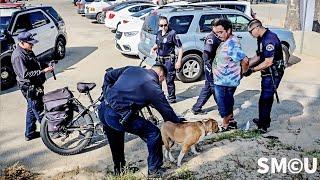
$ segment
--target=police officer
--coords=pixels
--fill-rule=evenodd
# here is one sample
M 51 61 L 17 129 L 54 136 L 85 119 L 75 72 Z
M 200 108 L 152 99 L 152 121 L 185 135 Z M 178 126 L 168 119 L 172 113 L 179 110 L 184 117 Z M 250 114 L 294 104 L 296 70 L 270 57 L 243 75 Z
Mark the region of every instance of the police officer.
M 204 64 L 205 78 L 205 84 L 201 91 L 196 103 L 192 108 L 191 112 L 196 115 L 199 114 L 205 114 L 207 113 L 202 110 L 202 107 L 208 100 L 211 95 L 214 95 L 214 86 L 212 70 L 212 62 L 215 57 L 217 48 L 218 48 L 221 42 L 221 41 L 217 36 L 215 32 L 215 27 L 213 26 L 212 31 L 205 39 L 203 55 Z M 213 21 L 212 24 L 213 25 Z
M 42 69 L 34 54 L 32 50 L 34 43 L 35 45 L 38 41 L 33 38 L 31 33 L 27 32 L 22 32 L 17 37 L 19 42 L 16 48 L 12 53 L 11 60 L 16 77 L 18 85 L 24 97 L 26 98 L 27 102 L 26 126 L 25 133 L 25 140 L 28 141 L 33 139 L 39 137 L 39 132 L 36 132 L 36 121 L 38 118 L 39 122 L 42 118 L 40 114 L 43 110 L 43 104 L 42 100 L 43 92 L 43 85 L 46 79 L 45 73 L 53 71 L 54 68 L 50 66 Z
M 161 30 L 157 33 L 156 39 L 156 43 L 152 48 L 150 53 L 153 54 L 157 51 L 157 61 L 165 65 L 167 69 L 168 73 L 166 80 L 168 91 L 168 101 L 171 103 L 175 103 L 176 101 L 175 89 L 175 85 L 174 81 L 176 76 L 176 70 L 180 69 L 181 67 L 181 63 L 183 51 L 181 42 L 178 36 L 175 31 L 169 28 L 169 26 L 168 21 L 166 17 L 160 17 L 159 20 L 159 26 Z M 178 58 L 176 62 L 174 61 L 176 60 L 175 53 L 175 46 L 178 47 Z
M 160 177 L 164 171 L 161 167 L 163 163 L 162 142 L 160 131 L 153 123 L 138 115 L 138 111 L 147 105 L 152 105 L 162 116 L 165 121 L 171 121 L 175 123 L 181 122 L 183 118 L 178 118 L 166 99 L 160 85 L 167 73 L 165 66 L 161 64 L 156 64 L 150 69 L 145 69 L 138 67 L 129 66 L 109 71 L 107 71 L 105 75 L 103 88 L 104 100 L 99 107 L 99 117 L 101 121 L 105 126 L 105 130 L 111 150 L 114 164 L 115 173 L 118 174 L 122 172 L 125 165 L 124 146 L 124 133 L 127 132 L 134 134 L 138 136 L 147 143 L 148 151 L 148 173 L 149 177 Z
M 284 65 L 282 49 L 281 43 L 277 35 L 266 28 L 262 26 L 262 24 L 259 20 L 255 19 L 250 21 L 248 25 L 248 29 L 251 35 L 257 39 L 258 46 L 257 55 L 251 59 L 250 66 L 251 68 L 243 75 L 248 76 L 254 72 L 260 71 L 262 79 L 261 82 L 261 93 L 259 101 L 259 118 L 253 119 L 253 122 L 257 125 L 259 130 L 263 133 L 267 132 L 267 128 L 269 128 L 271 120 L 270 115 L 274 98 L 274 94 L 277 93 L 277 89 L 283 76 L 284 72 Z

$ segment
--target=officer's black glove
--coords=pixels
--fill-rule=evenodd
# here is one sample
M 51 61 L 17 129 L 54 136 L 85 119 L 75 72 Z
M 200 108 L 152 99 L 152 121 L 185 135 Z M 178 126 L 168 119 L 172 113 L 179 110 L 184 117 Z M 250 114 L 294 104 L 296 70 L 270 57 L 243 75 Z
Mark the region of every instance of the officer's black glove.
M 253 72 L 253 68 L 249 68 L 244 74 L 243 72 L 243 76 L 247 77 L 251 75 L 254 71 Z

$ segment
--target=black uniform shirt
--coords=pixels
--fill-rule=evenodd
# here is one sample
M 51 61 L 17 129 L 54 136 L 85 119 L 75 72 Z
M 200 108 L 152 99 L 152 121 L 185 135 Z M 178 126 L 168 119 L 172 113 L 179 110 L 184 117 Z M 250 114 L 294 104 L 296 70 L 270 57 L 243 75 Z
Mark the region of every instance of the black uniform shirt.
M 179 47 L 178 48 L 182 47 L 181 41 L 180 40 L 178 36 L 174 30 L 168 30 L 166 34 L 163 37 L 162 34 L 162 30 L 158 31 L 156 38 L 156 43 L 158 47 L 158 55 L 161 56 L 168 56 L 175 53 L 174 50 L 175 50 L 175 46 Z

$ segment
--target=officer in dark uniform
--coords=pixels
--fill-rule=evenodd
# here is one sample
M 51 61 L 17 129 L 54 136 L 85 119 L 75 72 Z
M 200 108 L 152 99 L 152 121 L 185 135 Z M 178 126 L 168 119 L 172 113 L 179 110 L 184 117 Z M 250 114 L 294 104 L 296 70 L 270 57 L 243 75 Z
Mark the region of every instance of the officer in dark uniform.
M 43 69 L 42 68 L 36 58 L 32 50 L 33 45 L 38 42 L 38 41 L 33 38 L 31 33 L 27 32 L 23 32 L 18 35 L 18 42 L 16 49 L 12 52 L 11 60 L 16 77 L 18 85 L 24 97 L 26 98 L 27 102 L 26 126 L 25 133 L 25 140 L 29 141 L 40 136 L 39 132 L 36 132 L 36 119 L 41 120 L 42 118 L 40 114 L 43 110 L 43 101 L 42 103 L 43 89 L 44 89 L 43 85 L 46 79 L 45 73 L 53 71 L 54 68 L 50 66 Z
M 196 103 L 192 108 L 192 113 L 196 115 L 197 114 L 205 114 L 207 113 L 202 110 L 202 107 L 208 100 L 211 95 L 214 95 L 214 85 L 212 71 L 212 62 L 215 57 L 217 48 L 218 48 L 221 42 L 221 40 L 219 39 L 214 31 L 214 27 L 213 25 L 212 31 L 205 39 L 203 55 L 204 64 L 205 78 L 205 84 L 201 91 Z
M 165 66 L 161 64 L 156 64 L 150 69 L 145 69 L 138 67 L 129 66 L 109 71 L 107 71 L 105 75 L 103 88 L 104 100 L 99 107 L 99 117 L 101 121 L 105 126 L 105 130 L 111 150 L 114 164 L 114 169 L 116 174 L 121 173 L 125 165 L 124 146 L 124 133 L 127 132 L 137 135 L 147 143 L 148 150 L 149 154 L 147 159 L 148 163 L 148 175 L 151 177 L 160 177 L 164 171 L 161 167 L 163 163 L 162 144 L 161 134 L 159 128 L 149 121 L 138 115 L 138 111 L 147 105 L 152 105 L 162 116 L 165 121 L 171 121 L 175 123 L 179 123 L 184 119 L 178 118 L 166 99 L 160 85 L 167 73 Z
M 175 103 L 176 101 L 175 89 L 175 85 L 174 81 L 176 76 L 176 70 L 179 70 L 181 67 L 181 63 L 183 51 L 181 42 L 178 36 L 175 31 L 169 28 L 169 26 L 168 21 L 166 17 L 160 17 L 159 20 L 159 26 L 161 30 L 157 32 L 156 40 L 156 44 L 152 47 L 151 52 L 151 54 L 154 54 L 156 50 L 157 52 L 157 61 L 165 65 L 167 69 L 168 73 L 168 77 L 167 75 L 166 80 L 168 91 L 168 101 L 171 103 Z M 178 47 L 178 58 L 176 62 L 175 59 L 176 61 L 175 53 L 175 47 Z
M 248 25 L 248 29 L 251 35 L 257 39 L 258 46 L 257 55 L 250 60 L 250 69 L 243 75 L 248 76 L 254 72 L 261 71 L 261 78 L 262 76 L 261 85 L 261 93 L 259 101 L 259 118 L 252 121 L 257 125 L 261 132 L 265 133 L 270 126 L 271 119 L 270 116 L 275 93 L 278 101 L 277 90 L 284 73 L 284 65 L 282 49 L 281 43 L 279 39 L 276 34 L 272 32 L 268 29 L 262 26 L 262 24 L 259 20 L 255 19 L 250 21 Z

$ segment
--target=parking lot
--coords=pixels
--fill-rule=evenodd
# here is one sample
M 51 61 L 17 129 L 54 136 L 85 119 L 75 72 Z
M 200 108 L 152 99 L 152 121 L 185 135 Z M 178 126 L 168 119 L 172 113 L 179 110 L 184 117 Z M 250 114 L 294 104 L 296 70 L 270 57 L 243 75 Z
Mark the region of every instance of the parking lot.
M 51 76 L 44 85 L 46 92 L 67 86 L 74 91 L 75 97 L 88 104 L 87 98 L 76 91 L 76 82 L 93 82 L 98 85 L 92 92 L 93 97 L 97 98 L 100 94 L 105 69 L 111 67 L 115 68 L 130 65 L 138 65 L 140 61 L 139 57 L 122 55 L 115 48 L 114 34 L 104 26 L 79 15 L 70 0 L 41 0 L 32 0 L 31 4 L 45 4 L 52 5 L 60 14 L 66 23 L 68 36 L 66 57 L 56 65 L 56 81 Z M 93 145 L 83 153 L 71 156 L 60 156 L 48 150 L 42 142 L 40 138 L 29 142 L 24 141 L 25 116 L 26 102 L 17 86 L 1 92 L 0 99 L 0 169 L 19 161 L 34 171 L 38 171 L 48 176 L 58 172 L 73 169 L 77 167 L 96 167 L 100 170 L 112 167 L 110 150 L 105 140 Z M 320 60 L 311 56 L 296 54 L 291 60 L 293 65 L 287 69 L 283 80 L 278 90 L 281 102 L 280 104 L 274 104 L 272 116 L 273 120 L 269 135 L 277 136 L 283 142 L 299 146 L 307 150 L 320 149 L 320 144 L 314 143 L 320 138 L 320 79 L 318 75 Z M 258 102 L 260 90 L 260 78 L 257 72 L 253 77 L 243 79 L 236 92 L 235 99 L 235 118 L 242 125 L 257 115 Z M 200 81 L 193 83 L 183 83 L 176 80 L 177 103 L 172 105 L 176 112 L 190 118 L 195 117 L 188 111 L 196 101 L 204 81 Z M 134 139 L 126 143 L 126 149 L 128 161 L 135 161 L 140 160 L 142 165 L 146 165 L 146 147 L 140 139 Z M 209 111 L 207 115 L 221 122 L 215 102 L 211 98 L 204 108 Z M 294 133 L 299 130 L 299 134 Z M 131 154 L 128 152 L 136 152 Z

